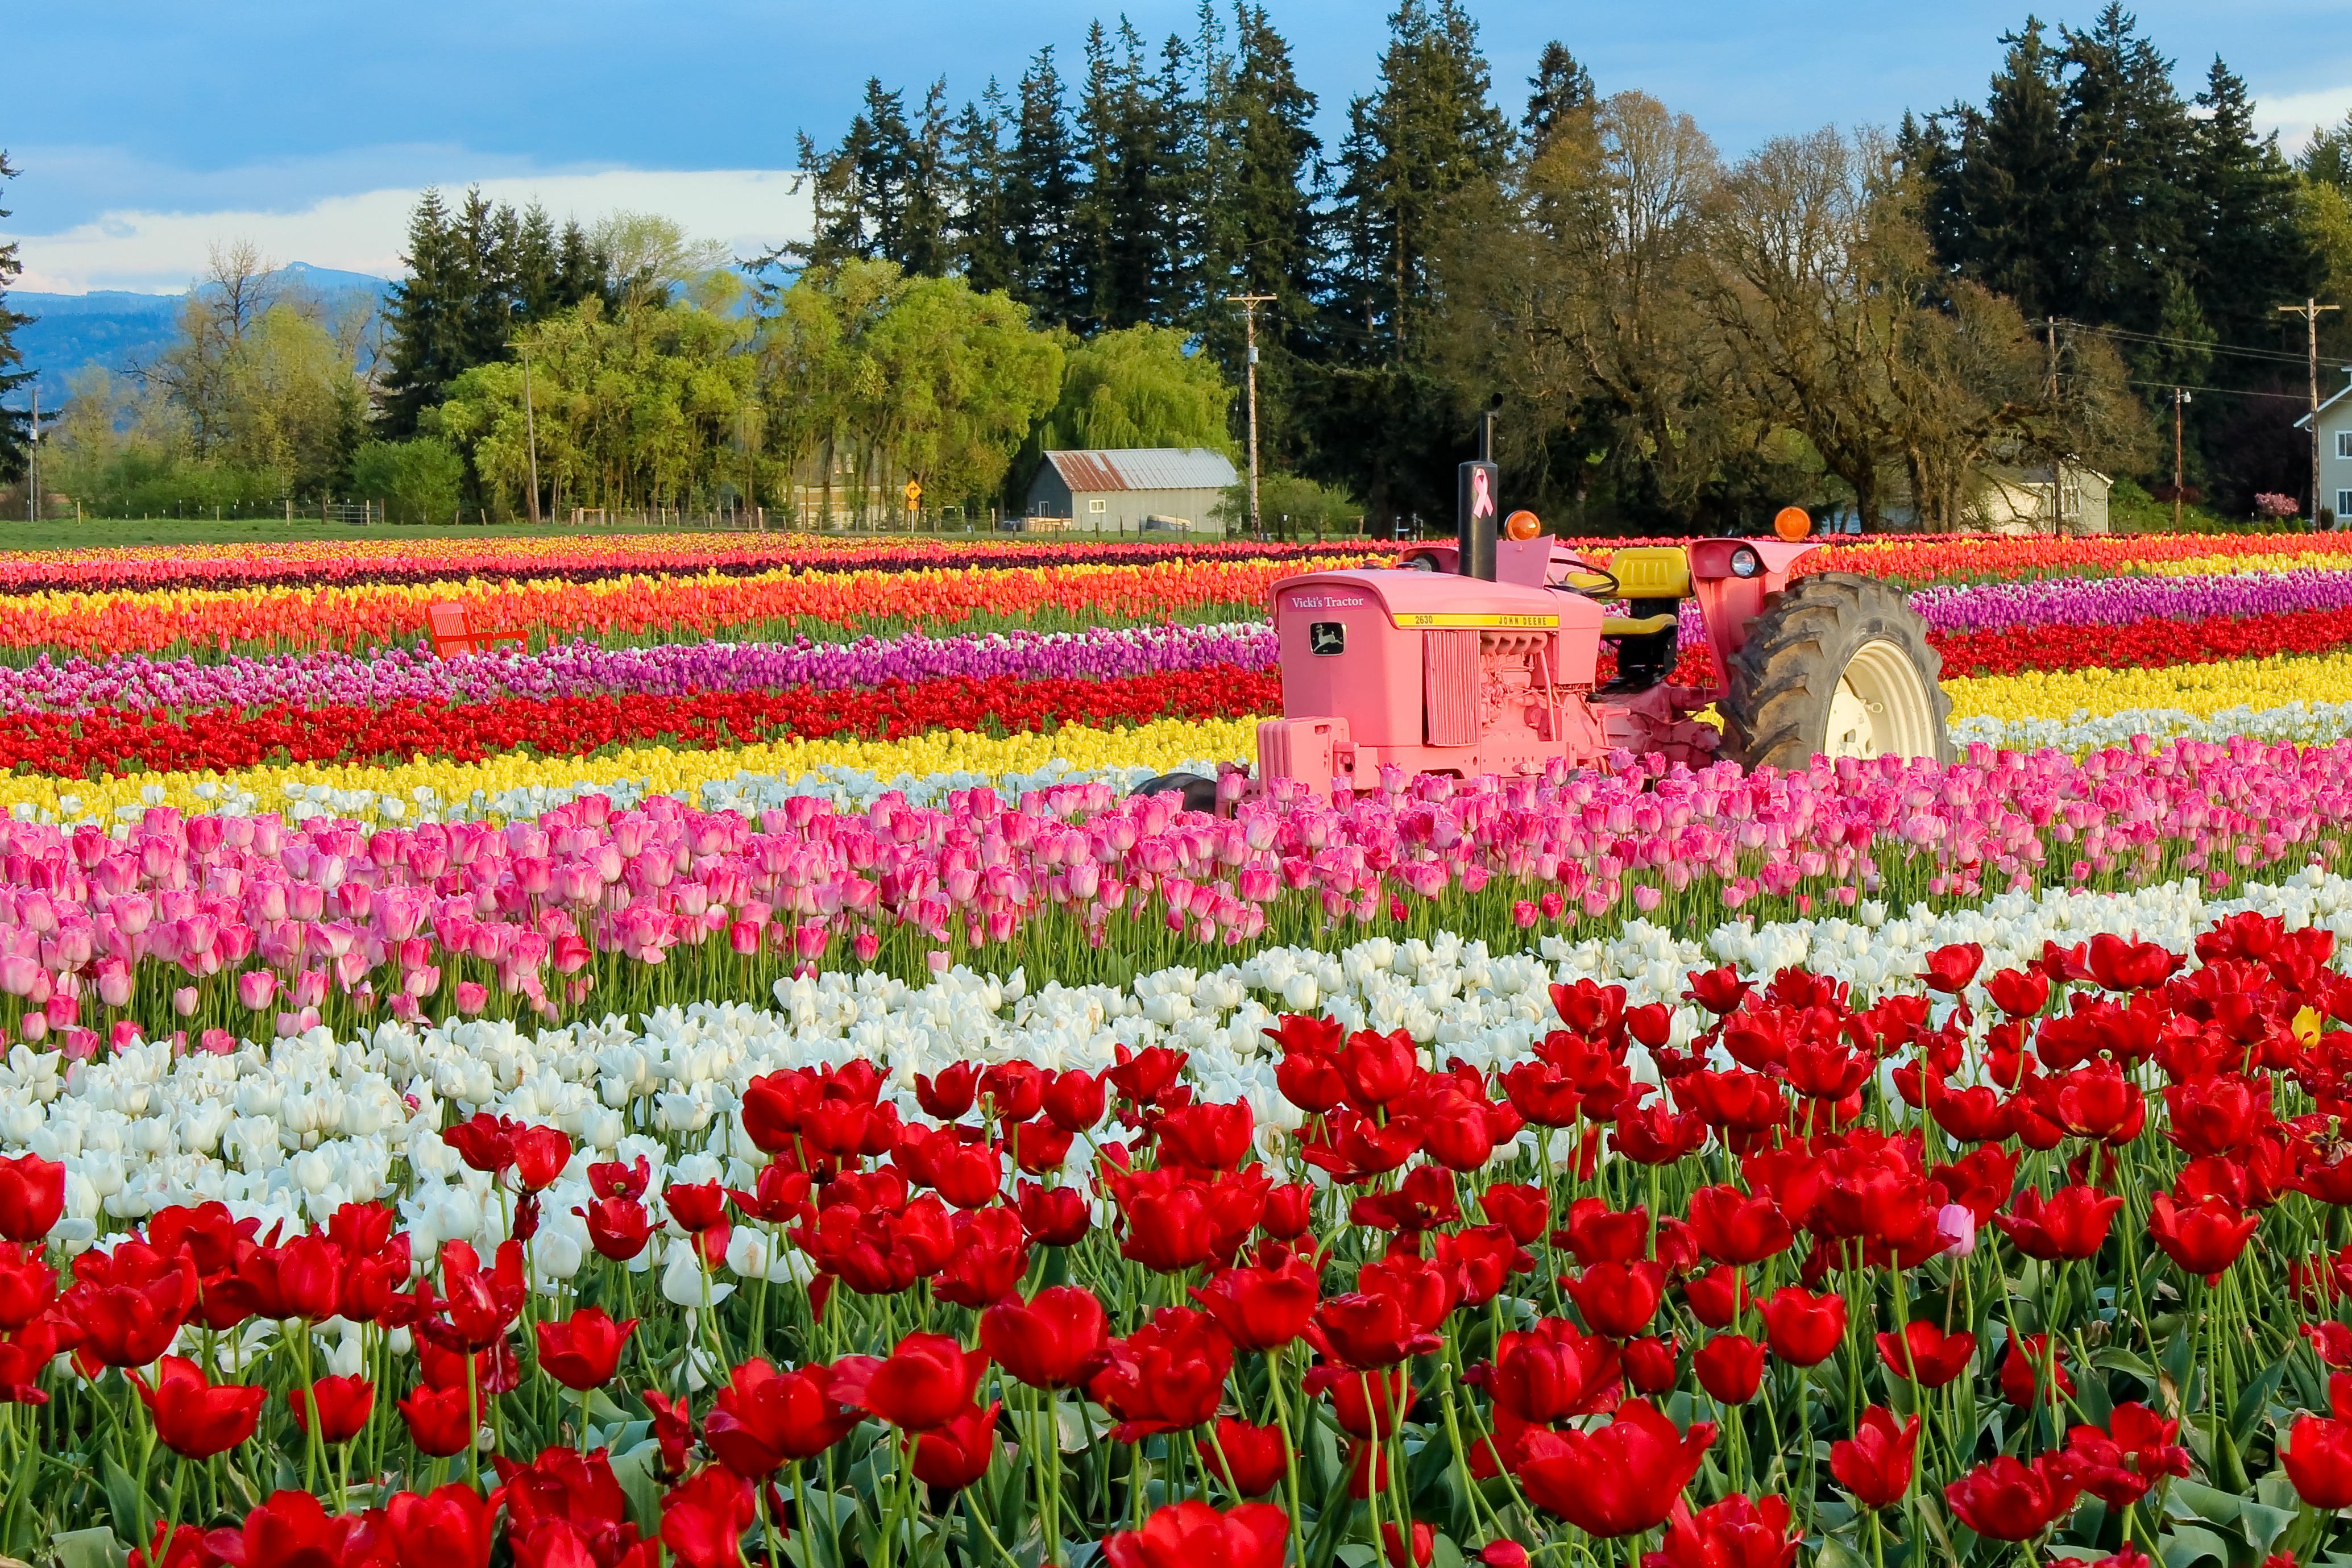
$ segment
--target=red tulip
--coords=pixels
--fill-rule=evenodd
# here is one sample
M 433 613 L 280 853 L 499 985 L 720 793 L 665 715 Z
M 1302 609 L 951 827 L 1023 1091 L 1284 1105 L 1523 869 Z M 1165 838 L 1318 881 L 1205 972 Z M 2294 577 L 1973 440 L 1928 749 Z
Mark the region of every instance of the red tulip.
M 1663 1538 L 1661 1552 L 1644 1557 L 1644 1568 L 1790 1568 L 1798 1542 L 1788 1534 L 1790 1510 L 1786 1500 L 1776 1495 L 1756 1500 L 1735 1494 L 1694 1513 L 1684 1498 L 1676 1499 Z
M 1898 1501 L 1906 1494 L 1913 1479 L 1920 1419 L 1916 1414 L 1898 1428 L 1890 1410 L 1874 1405 L 1864 1412 L 1853 1436 L 1831 1445 L 1830 1461 L 1832 1476 L 1867 1510 L 1884 1509 Z
M 751 1485 L 723 1466 L 708 1465 L 679 1487 L 664 1495 L 660 1540 L 686 1568 L 737 1568 L 741 1563 L 741 1537 L 757 1515 Z
M 1499 1341 L 1496 1358 L 1486 1374 L 1486 1388 L 1499 1409 L 1533 1425 L 1549 1425 L 1569 1417 L 1600 1413 L 1614 1406 L 1621 1384 L 1620 1352 L 1603 1338 L 1586 1334 L 1564 1319 L 1542 1319 L 1528 1331 L 1507 1331 Z
M 933 1278 L 932 1291 L 939 1299 L 965 1308 L 981 1309 L 1014 1292 L 1026 1272 L 1030 1255 L 1025 1235 L 1018 1215 L 1010 1208 L 995 1207 L 956 1215 L 954 1250 L 942 1269 Z
M 144 1377 L 132 1373 L 133 1385 L 151 1414 L 158 1440 L 186 1458 L 205 1459 L 236 1447 L 253 1436 L 261 1408 L 268 1401 L 268 1388 L 233 1384 L 213 1385 L 194 1362 L 177 1356 L 163 1356 L 152 1386 Z
M 1402 1096 L 1419 1078 L 1421 1071 L 1417 1049 L 1406 1031 L 1400 1029 L 1384 1034 L 1361 1029 L 1349 1036 L 1338 1057 L 1338 1065 L 1352 1101 L 1366 1113 Z
M 12 1242 L 0 1248 L 0 1331 L 14 1332 L 43 1315 L 58 1296 L 58 1273 L 38 1252 Z
M 2031 1186 L 2018 1194 L 2008 1214 L 1995 1214 L 1991 1220 L 2026 1256 L 2044 1260 L 2084 1259 L 2096 1256 L 2108 1233 L 2113 1215 L 2122 1205 L 2123 1198 L 2076 1184 L 2061 1189 L 2045 1198 Z
M 1638 1394 L 1655 1398 L 1672 1391 L 1678 1381 L 1678 1347 L 1675 1339 L 1654 1336 L 1631 1341 L 1622 1347 L 1622 1357 L 1627 1380 Z
M 494 1175 L 510 1167 L 515 1161 L 514 1138 L 517 1125 L 509 1119 L 484 1111 L 478 1111 L 471 1119 L 442 1131 L 442 1142 L 457 1151 L 467 1167 Z
M 1610 1424 L 1593 1432 L 1533 1430 L 1527 1435 L 1519 1479 L 1530 1500 L 1590 1533 L 1611 1539 L 1651 1530 L 1663 1522 L 1700 1466 L 1716 1433 L 1712 1423 L 1696 1423 L 1686 1435 L 1647 1403 L 1636 1399 L 1621 1405 Z
M 2011 1456 L 2002 1454 L 1945 1487 L 1945 1496 L 1955 1515 L 1976 1534 L 2004 1542 L 2024 1541 L 2037 1536 L 2071 1512 L 2078 1489 L 2046 1456 L 2029 1465 Z
M 1108 1319 L 1100 1301 L 1090 1290 L 1074 1285 L 1045 1288 L 1025 1302 L 1010 1296 L 982 1311 L 979 1327 L 980 1344 L 988 1356 L 1012 1376 L 1033 1387 L 1045 1389 L 1075 1386 L 1090 1377 L 1098 1365 L 1108 1337 Z
M 1289 1447 L 1279 1426 L 1254 1426 L 1230 1416 L 1214 1423 L 1203 1450 L 1212 1469 L 1240 1498 L 1260 1497 L 1272 1490 L 1287 1473 Z
M 387 1532 L 402 1568 L 486 1568 L 493 1542 L 498 1503 L 469 1484 L 452 1481 L 425 1494 L 410 1491 L 394 1492 L 386 1508 Z
M 2299 1498 L 2313 1508 L 2330 1511 L 2352 1507 L 2352 1422 L 2305 1415 L 2297 1418 L 2278 1455 Z
M 698 1233 L 712 1229 L 726 1222 L 726 1195 L 722 1185 L 715 1181 L 695 1184 L 673 1184 L 665 1189 L 662 1199 L 673 1220 L 686 1232 Z
M 1588 1325 L 1596 1331 L 1621 1340 L 1641 1333 L 1654 1318 L 1663 1297 L 1665 1276 L 1663 1265 L 1645 1259 L 1634 1262 L 1599 1262 L 1565 1284 Z
M 213 1568 L 225 1560 L 207 1552 L 205 1530 L 191 1524 L 170 1526 L 159 1519 L 155 1523 L 148 1546 L 133 1550 L 129 1556 L 129 1568 Z
M 1213 1417 L 1220 1402 L 1233 1359 L 1232 1346 L 1211 1317 L 1187 1309 L 1171 1307 L 1159 1310 L 1149 1323 L 1126 1338 L 1109 1342 L 1106 1364 L 1088 1384 L 1089 1394 L 1119 1420 L 1111 1434 L 1113 1441 L 1133 1441 L 1156 1433 L 1190 1429 Z
M 620 1356 L 638 1321 L 632 1319 L 616 1323 L 601 1308 L 590 1307 L 577 1311 L 561 1321 L 542 1321 L 534 1325 L 538 1342 L 540 1368 L 568 1389 L 583 1392 L 605 1385 L 616 1373 Z
M 2003 1397 L 2008 1403 L 2023 1407 L 2036 1404 L 2037 1388 L 2041 1405 L 2056 1405 L 2062 1396 L 2072 1397 L 2076 1390 L 2062 1356 L 2052 1353 L 2047 1335 L 2011 1336 L 2001 1364 L 2000 1378 Z M 2050 1378 L 2054 1372 L 2055 1390 L 2050 1386 Z
M 11 1158 L 0 1158 L 0 1237 L 23 1245 L 44 1240 L 62 1215 L 66 1172 L 63 1164 L 29 1153 Z
M 204 1539 L 204 1558 L 236 1568 L 314 1568 L 345 1562 L 346 1544 L 353 1535 L 368 1528 L 369 1521 L 362 1515 L 329 1516 L 322 1502 L 308 1491 L 279 1490 L 247 1514 L 240 1527 L 212 1530 Z
M 948 1421 L 968 1407 L 989 1359 L 984 1352 L 967 1352 L 949 1336 L 917 1332 L 904 1336 L 889 1357 L 850 1356 L 836 1363 L 831 1370 L 828 1391 L 841 1405 L 856 1406 L 903 1430 L 922 1431 Z
M 2184 1272 L 2203 1277 L 2209 1286 L 2218 1284 L 2221 1275 L 2237 1259 L 2259 1224 L 2259 1215 L 2245 1213 L 2223 1196 L 2207 1196 L 2190 1205 L 2178 1205 L 2170 1193 L 2159 1193 L 2152 1199 L 2148 1229 L 2151 1238 Z
M 1391 1294 L 1370 1295 L 1359 1292 L 1331 1298 L 1319 1306 L 1313 1320 L 1313 1331 L 1334 1358 L 1350 1367 L 1370 1368 L 1391 1365 L 1409 1357 L 1435 1350 L 1443 1342 L 1439 1336 L 1419 1328 L 1402 1301 Z
M 1774 1355 L 1797 1366 L 1811 1366 L 1827 1358 L 1841 1343 L 1846 1325 L 1846 1305 L 1843 1297 L 1833 1292 L 1817 1296 L 1793 1286 L 1780 1288 L 1760 1308 L 1767 1328 L 1767 1343 Z
M 473 1403 L 467 1387 L 437 1388 L 421 1386 L 397 1404 L 416 1449 L 429 1458 L 446 1458 L 464 1451 L 474 1439 Z
M 1049 1188 L 1024 1181 L 1017 1187 L 1016 1208 L 1033 1244 L 1063 1247 L 1076 1245 L 1091 1228 L 1092 1217 L 1083 1193 L 1075 1187 Z
M 1705 1186 L 1691 1195 L 1688 1218 L 1703 1252 L 1713 1259 L 1736 1267 L 1759 1262 L 1792 1246 L 1794 1233 L 1772 1198 L 1767 1194 L 1743 1194 L 1729 1185 Z
M 1528 1246 L 1543 1237 L 1549 1225 L 1549 1203 L 1548 1194 L 1540 1188 L 1528 1184 L 1497 1184 L 1488 1188 L 1479 1200 L 1489 1221 L 1501 1225 L 1519 1246 Z
M 1391 1568 L 1427 1568 L 1434 1554 L 1434 1530 L 1424 1521 L 1416 1521 L 1412 1523 L 1409 1553 L 1406 1541 L 1393 1522 L 1384 1521 L 1381 1526 L 1384 1557 Z
M 916 1089 L 918 1103 L 924 1112 L 942 1122 L 954 1122 L 969 1111 L 974 1103 L 979 1068 L 971 1062 L 959 1061 L 943 1069 L 937 1077 L 917 1074 Z
M 1280 1184 L 1269 1189 L 1260 1227 L 1265 1234 L 1278 1240 L 1291 1241 L 1305 1234 L 1311 1225 L 1313 1193 L 1305 1184 Z
M 373 1409 L 375 1386 L 364 1377 L 354 1375 L 331 1375 L 318 1378 L 307 1388 L 289 1388 L 284 1397 L 298 1428 L 306 1432 L 310 1429 L 310 1410 L 315 1401 L 320 1440 L 331 1447 L 352 1440 L 365 1426 Z
M 987 1471 L 994 1451 L 995 1426 L 1002 1405 L 993 1403 L 983 1409 L 974 1405 L 944 1423 L 905 1439 L 911 1447 L 910 1464 L 915 1476 L 926 1485 L 946 1490 L 960 1490 L 978 1481 Z
M 148 1366 L 168 1348 L 196 1301 L 197 1280 L 193 1259 L 184 1251 L 166 1256 L 143 1244 L 129 1240 L 107 1254 L 86 1252 L 75 1260 L 76 1283 L 64 1297 L 64 1310 L 83 1333 L 82 1351 L 104 1364 L 121 1367 Z
M 618 1261 L 629 1261 L 644 1251 L 651 1236 L 653 1222 L 643 1204 L 633 1197 L 612 1196 L 596 1199 L 585 1207 L 575 1206 L 572 1212 L 585 1221 L 592 1245 L 601 1256 Z
M 1742 1405 L 1754 1398 L 1760 1385 L 1765 1364 L 1765 1348 L 1745 1334 L 1719 1333 L 1709 1339 L 1693 1356 L 1694 1372 L 1703 1389 L 1715 1400 L 1723 1405 Z
M 2160 1479 L 2188 1475 L 2191 1462 L 2188 1449 L 2175 1441 L 2180 1424 L 2178 1419 L 2166 1419 L 2143 1404 L 2128 1403 L 2114 1406 L 2106 1429 L 2083 1424 L 2071 1428 L 2064 1457 L 2070 1479 L 2118 1511 L 2138 1501 Z
M 856 1426 L 856 1414 L 845 1409 L 828 1392 L 825 1368 L 807 1367 L 780 1373 L 763 1358 L 754 1358 L 737 1366 L 717 1395 L 705 1426 L 705 1442 L 724 1465 L 747 1479 L 762 1480 L 787 1462 L 814 1458 L 846 1436 Z
M 1282 1568 L 1290 1521 L 1285 1509 L 1270 1503 L 1244 1503 L 1223 1514 L 1205 1502 L 1188 1500 L 1159 1509 L 1147 1519 L 1141 1531 L 1113 1532 L 1103 1541 L 1102 1552 L 1110 1568 Z
M 1216 1249 L 1205 1184 L 1171 1168 L 1114 1180 L 1114 1190 L 1128 1231 L 1120 1245 L 1121 1255 L 1159 1272 L 1180 1273 L 1210 1260 Z
M 1221 1270 L 1205 1288 L 1194 1288 L 1190 1294 L 1239 1348 L 1260 1351 L 1279 1349 L 1299 1337 L 1314 1314 L 1319 1292 L 1318 1271 L 1304 1259 L 1294 1258 L 1281 1268 L 1239 1268 Z
M 513 1138 L 515 1166 L 521 1184 L 525 1192 L 536 1193 L 549 1186 L 561 1176 L 572 1157 L 573 1148 L 570 1138 L 558 1128 L 544 1126 L 527 1126 L 517 1129 Z
M 1328 1394 L 1335 1419 L 1344 1432 L 1366 1444 L 1377 1446 L 1376 1440 L 1395 1435 L 1417 1394 L 1407 1383 L 1406 1369 L 1401 1366 L 1383 1372 L 1360 1371 L 1327 1363 L 1311 1369 L 1303 1384 L 1308 1394 Z
M 1684 1292 L 1695 1316 L 1707 1328 L 1723 1329 L 1730 1326 L 1738 1313 L 1754 1306 L 1747 1279 L 1739 1268 L 1719 1267 L 1685 1280 Z
M 1942 1388 L 1966 1371 L 1976 1350 L 1975 1335 L 1963 1330 L 1948 1333 L 1927 1320 L 1915 1320 L 1906 1324 L 1900 1333 L 1881 1331 L 1874 1339 L 1882 1362 L 1898 1378 L 1916 1381 L 1926 1389 Z

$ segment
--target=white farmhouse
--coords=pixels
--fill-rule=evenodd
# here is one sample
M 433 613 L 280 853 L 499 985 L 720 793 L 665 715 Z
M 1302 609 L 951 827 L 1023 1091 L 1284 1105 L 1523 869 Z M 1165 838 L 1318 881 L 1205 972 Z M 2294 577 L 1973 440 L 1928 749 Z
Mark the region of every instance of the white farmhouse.
M 2298 430 L 2309 430 L 2317 420 L 2319 450 L 2319 506 L 2329 509 L 2338 528 L 2352 521 L 2352 379 L 2347 384 L 2320 405 L 2315 414 L 2307 414 L 2294 423 Z

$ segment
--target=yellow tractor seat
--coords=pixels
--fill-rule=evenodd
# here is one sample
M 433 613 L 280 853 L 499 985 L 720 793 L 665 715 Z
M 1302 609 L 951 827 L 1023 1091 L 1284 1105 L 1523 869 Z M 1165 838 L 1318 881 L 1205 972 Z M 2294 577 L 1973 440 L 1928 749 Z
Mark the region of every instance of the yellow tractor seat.
M 1654 635 L 1677 627 L 1679 617 L 1676 614 L 1668 613 L 1642 617 L 1607 616 L 1601 621 L 1600 635 L 1605 639 Z
M 1691 586 L 1688 555 L 1683 548 L 1673 546 L 1621 548 L 1612 555 L 1608 568 L 1618 583 L 1617 597 L 1623 600 L 1661 599 L 1677 600 L 1689 596 Z

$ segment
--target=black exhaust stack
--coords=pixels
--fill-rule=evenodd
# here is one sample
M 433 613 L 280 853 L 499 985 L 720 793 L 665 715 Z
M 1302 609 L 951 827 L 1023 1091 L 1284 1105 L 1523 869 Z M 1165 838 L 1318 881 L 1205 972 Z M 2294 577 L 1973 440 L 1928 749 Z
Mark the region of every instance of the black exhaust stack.
M 1493 459 L 1494 410 L 1490 408 L 1480 415 L 1478 459 L 1459 465 L 1457 489 L 1458 573 L 1464 575 L 1491 581 L 1496 579 L 1499 503 L 1499 468 Z

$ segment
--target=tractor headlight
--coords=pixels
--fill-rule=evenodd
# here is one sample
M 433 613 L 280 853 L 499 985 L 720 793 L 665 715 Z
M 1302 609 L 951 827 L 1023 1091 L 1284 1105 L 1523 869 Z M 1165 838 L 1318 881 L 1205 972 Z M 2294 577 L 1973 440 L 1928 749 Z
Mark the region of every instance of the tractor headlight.
M 1744 579 L 1756 577 L 1763 572 L 1763 563 L 1759 553 L 1749 546 L 1741 545 L 1732 552 L 1727 564 L 1732 576 Z

